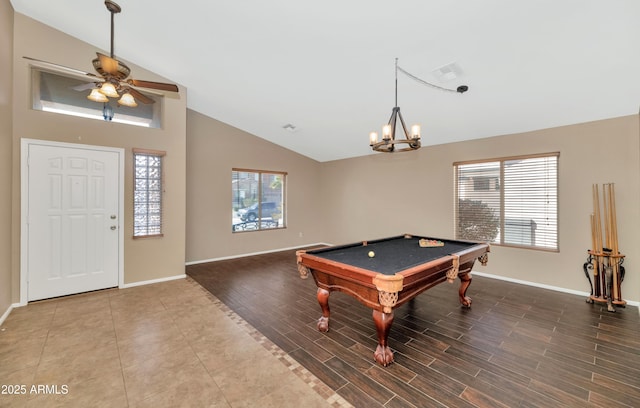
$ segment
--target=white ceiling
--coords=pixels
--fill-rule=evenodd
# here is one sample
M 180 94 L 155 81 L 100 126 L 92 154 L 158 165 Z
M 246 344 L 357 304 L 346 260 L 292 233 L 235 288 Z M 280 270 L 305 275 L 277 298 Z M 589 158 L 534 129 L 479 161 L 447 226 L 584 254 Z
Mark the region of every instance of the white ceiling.
M 422 125 L 423 146 L 522 132 L 639 113 L 640 101 L 640 0 L 440 0 L 326 0 L 319 2 L 295 0 L 208 0 L 116 0 L 123 10 L 115 16 L 115 57 L 142 66 L 188 88 L 189 108 L 317 160 L 324 161 L 372 154 L 367 135 L 387 122 L 394 104 L 395 57 L 403 69 L 422 79 L 451 89 L 465 83 L 471 89 L 465 94 L 442 92 L 398 74 L 398 105 L 408 126 L 416 122 Z M 110 15 L 101 0 L 10 0 L 16 11 L 96 46 L 97 50 L 109 50 Z M 456 63 L 463 75 L 452 81 L 441 83 L 431 72 L 449 63 Z M 282 128 L 287 123 L 297 126 L 293 133 Z

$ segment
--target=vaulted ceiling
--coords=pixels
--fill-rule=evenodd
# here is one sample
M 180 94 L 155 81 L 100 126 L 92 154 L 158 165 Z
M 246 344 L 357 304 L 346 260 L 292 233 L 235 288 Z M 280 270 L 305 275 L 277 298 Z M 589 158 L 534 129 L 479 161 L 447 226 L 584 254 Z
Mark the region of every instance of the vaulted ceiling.
M 317 2 L 286 0 L 257 1 L 147 0 L 117 0 L 123 11 L 115 16 L 115 57 L 139 65 L 187 88 L 189 108 L 319 161 L 324 161 L 372 154 L 367 135 L 387 122 L 394 106 L 395 58 L 401 67 L 422 80 L 447 88 L 468 85 L 470 90 L 463 94 L 438 90 L 398 73 L 398 105 L 407 124 L 419 123 L 422 127 L 423 146 L 515 133 L 634 114 L 638 114 L 640 103 L 640 0 L 488 0 L 480 1 L 386 0 L 328 0 Z M 16 11 L 104 50 L 109 50 L 110 15 L 101 0 L 10 0 Z M 75 68 L 89 70 L 94 55 L 87 55 L 87 66 Z

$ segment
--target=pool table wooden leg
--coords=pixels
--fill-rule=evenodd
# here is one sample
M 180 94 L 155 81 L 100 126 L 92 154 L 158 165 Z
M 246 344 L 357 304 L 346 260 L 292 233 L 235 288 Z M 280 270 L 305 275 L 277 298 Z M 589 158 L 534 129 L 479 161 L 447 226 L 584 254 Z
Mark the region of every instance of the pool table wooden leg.
M 394 317 L 393 312 L 389 313 L 384 313 L 374 309 L 373 312 L 373 319 L 376 327 L 378 339 L 378 345 L 374 354 L 374 359 L 380 364 L 386 367 L 388 365 L 392 363 L 394 358 L 392 350 L 387 345 L 388 336 Z
M 466 292 L 471 283 L 472 278 L 470 273 L 459 274 L 460 283 L 459 292 L 459 296 L 460 302 L 463 307 L 470 308 L 471 306 L 471 298 L 466 296 Z
M 317 298 L 319 303 L 322 310 L 322 317 L 318 320 L 317 327 L 319 331 L 324 332 L 328 332 L 329 328 L 329 324 L 330 310 L 328 301 L 330 293 L 329 291 L 318 287 L 317 294 Z

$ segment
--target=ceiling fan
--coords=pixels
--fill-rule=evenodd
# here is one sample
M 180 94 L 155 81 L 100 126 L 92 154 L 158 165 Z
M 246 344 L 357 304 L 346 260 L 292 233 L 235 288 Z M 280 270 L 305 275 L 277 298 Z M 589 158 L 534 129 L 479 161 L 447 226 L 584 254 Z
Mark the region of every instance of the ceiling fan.
M 97 52 L 97 58 L 92 60 L 92 64 L 98 75 L 28 57 L 24 58 L 54 66 L 65 70 L 95 78 L 93 82 L 74 87 L 75 90 L 82 90 L 91 89 L 91 93 L 86 98 L 101 103 L 108 102 L 108 97 L 119 98 L 118 103 L 125 106 L 133 107 L 137 106 L 137 101 L 146 104 L 155 103 L 153 99 L 146 96 L 135 88 L 143 88 L 174 92 L 179 92 L 178 86 L 174 84 L 134 79 L 129 78 L 131 69 L 121 61 L 114 58 L 114 15 L 121 12 L 121 6 L 110 0 L 105 0 L 105 5 L 111 16 L 110 56 Z

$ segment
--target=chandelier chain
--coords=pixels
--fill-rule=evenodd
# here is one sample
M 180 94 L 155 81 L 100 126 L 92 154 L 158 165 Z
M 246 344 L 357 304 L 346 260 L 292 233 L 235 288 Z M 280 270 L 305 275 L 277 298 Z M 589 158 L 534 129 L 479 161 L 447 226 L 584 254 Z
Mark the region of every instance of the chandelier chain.
M 397 60 L 396 62 L 396 69 L 417 82 L 430 87 L 444 91 L 457 93 L 455 92 L 460 92 L 459 90 L 455 90 L 442 87 L 428 82 L 408 72 L 401 67 L 397 65 Z

